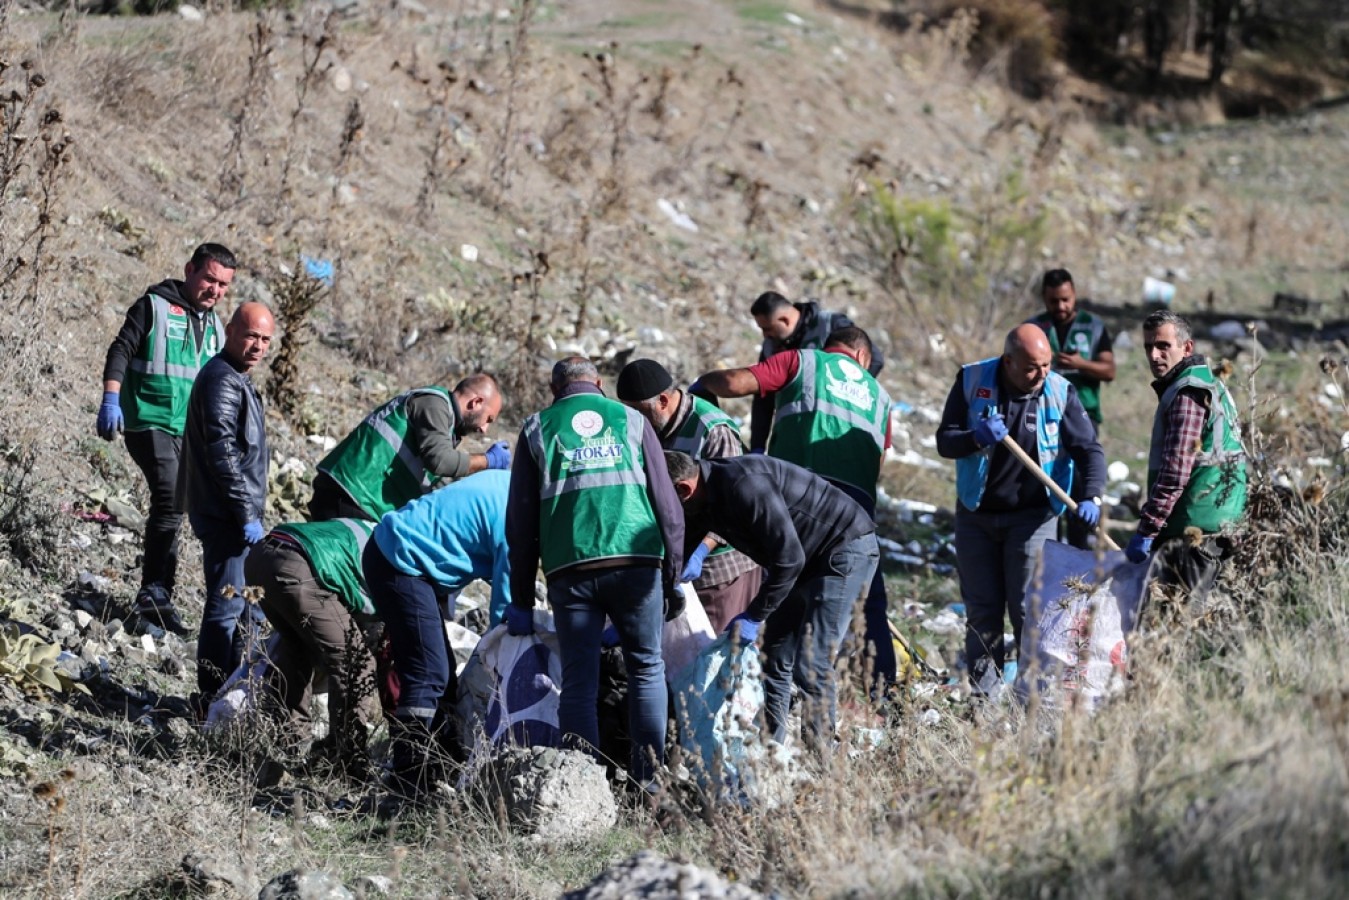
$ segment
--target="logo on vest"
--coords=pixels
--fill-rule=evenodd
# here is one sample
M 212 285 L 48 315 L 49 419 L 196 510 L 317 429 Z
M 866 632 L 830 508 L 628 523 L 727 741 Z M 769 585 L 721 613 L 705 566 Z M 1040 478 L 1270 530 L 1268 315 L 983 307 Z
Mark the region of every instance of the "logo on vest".
M 871 393 L 863 379 L 865 373 L 851 360 L 843 359 L 836 363 L 844 375 L 843 379 L 836 378 L 829 369 L 825 369 L 826 381 L 825 391 L 832 397 L 853 406 L 868 408 L 874 403 Z
M 582 438 L 582 446 L 563 451 L 566 469 L 572 473 L 591 468 L 611 468 L 620 463 L 623 457 L 623 445 L 615 439 L 610 431 L 600 434 L 604 427 L 604 418 L 592 410 L 582 410 L 574 415 L 571 421 L 572 430 Z
M 981 387 L 976 390 L 976 399 L 992 399 L 992 392 L 990 388 L 985 387 Z
M 185 315 L 184 310 L 181 306 L 174 304 L 170 304 L 169 309 L 170 314 L 180 316 Z
M 583 438 L 592 438 L 603 429 L 604 421 L 601 415 L 591 410 L 582 410 L 574 415 L 571 421 L 572 430 Z

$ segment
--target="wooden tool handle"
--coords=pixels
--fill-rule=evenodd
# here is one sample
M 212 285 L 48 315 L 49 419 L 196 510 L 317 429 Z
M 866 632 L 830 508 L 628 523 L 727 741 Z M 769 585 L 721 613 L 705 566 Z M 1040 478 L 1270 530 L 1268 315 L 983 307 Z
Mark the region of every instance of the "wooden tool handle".
M 1077 504 L 1062 487 L 1049 476 L 1037 462 L 1031 458 L 1009 434 L 1003 437 L 1001 443 L 1038 479 L 1050 490 L 1053 495 L 1067 506 L 1070 511 L 1076 511 Z M 1097 532 L 1104 542 L 1107 548 L 1113 550 L 1121 549 L 1098 523 Z

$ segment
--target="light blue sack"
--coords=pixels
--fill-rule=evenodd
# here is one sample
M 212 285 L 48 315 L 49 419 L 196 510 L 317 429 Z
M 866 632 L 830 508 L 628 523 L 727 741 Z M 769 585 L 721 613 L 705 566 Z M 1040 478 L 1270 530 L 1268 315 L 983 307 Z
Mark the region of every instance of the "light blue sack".
M 752 795 L 754 776 L 749 763 L 766 755 L 764 739 L 760 734 L 760 719 L 764 703 L 760 655 L 757 646 L 732 641 L 730 635 L 723 634 L 706 647 L 673 685 L 680 744 L 690 756 L 689 764 L 708 793 L 725 798 L 743 799 Z

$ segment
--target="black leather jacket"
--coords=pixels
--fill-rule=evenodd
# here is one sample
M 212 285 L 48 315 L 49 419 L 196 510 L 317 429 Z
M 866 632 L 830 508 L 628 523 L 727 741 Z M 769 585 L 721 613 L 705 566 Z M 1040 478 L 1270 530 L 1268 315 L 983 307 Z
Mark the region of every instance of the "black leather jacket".
M 267 489 L 268 456 L 262 402 L 248 375 L 236 369 L 224 352 L 210 359 L 197 375 L 189 400 L 182 461 L 179 474 L 180 496 L 184 497 L 187 510 L 195 516 L 235 522 L 240 528 L 251 520 L 262 521 Z

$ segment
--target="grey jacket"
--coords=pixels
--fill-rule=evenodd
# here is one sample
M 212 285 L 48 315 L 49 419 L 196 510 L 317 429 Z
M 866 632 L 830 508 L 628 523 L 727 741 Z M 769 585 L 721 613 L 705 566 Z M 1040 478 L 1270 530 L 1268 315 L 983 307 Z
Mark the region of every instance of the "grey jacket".
M 191 515 L 231 522 L 241 527 L 252 520 L 262 521 L 267 489 L 268 459 L 262 402 L 249 376 L 237 370 L 225 352 L 214 356 L 199 372 L 190 395 L 179 480 L 180 493 Z

